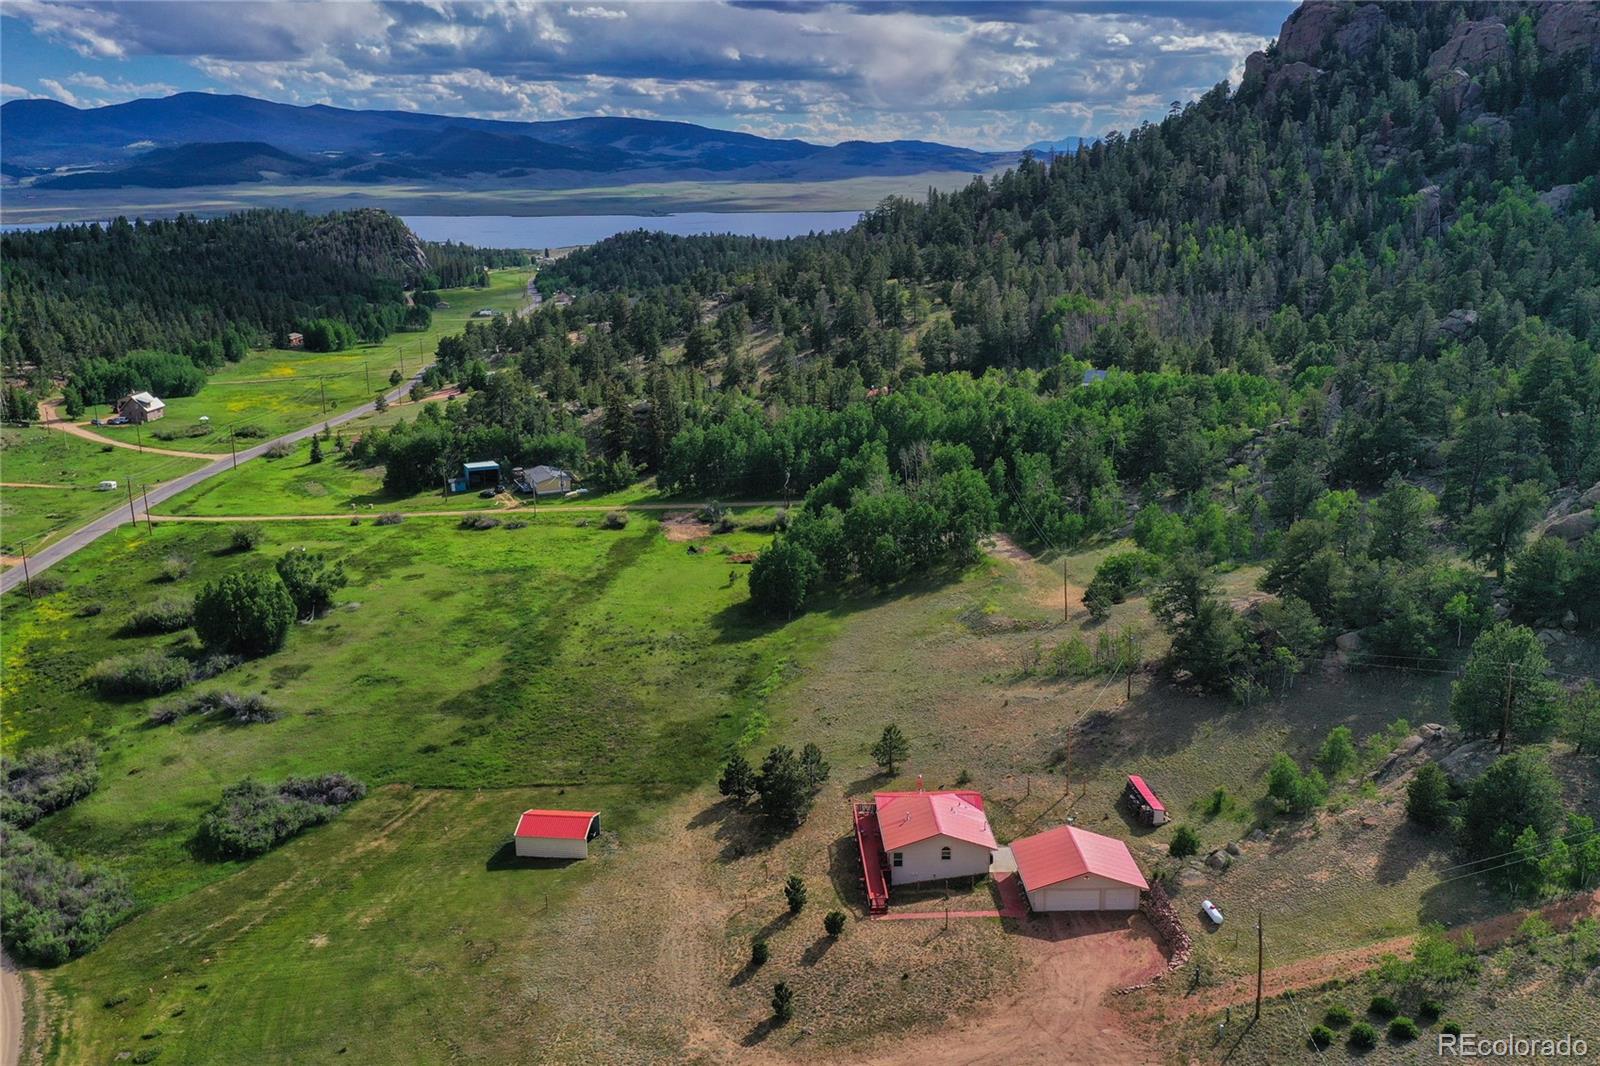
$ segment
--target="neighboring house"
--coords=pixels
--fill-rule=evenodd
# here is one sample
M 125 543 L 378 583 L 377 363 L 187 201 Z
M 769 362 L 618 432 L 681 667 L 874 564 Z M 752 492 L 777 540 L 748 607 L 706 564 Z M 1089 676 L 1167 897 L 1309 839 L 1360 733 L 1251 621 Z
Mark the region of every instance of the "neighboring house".
M 1139 908 L 1140 894 L 1149 887 L 1125 842 L 1071 826 L 1061 826 L 1014 841 L 1009 845 L 1031 908 L 1036 912 L 1065 911 L 1131 911 Z
M 600 831 L 600 813 L 592 811 L 577 811 L 530 809 L 521 814 L 514 834 L 515 854 L 520 857 L 582 859 L 588 856 L 588 843 L 597 837 Z
M 462 473 L 450 481 L 450 489 L 454 494 L 484 488 L 499 488 L 501 481 L 501 469 L 498 462 L 488 460 L 462 463 Z
M 304 347 L 304 338 L 302 333 L 296 332 L 292 332 L 287 335 L 288 345 L 290 349 L 299 349 Z
M 117 403 L 118 414 L 131 423 L 146 423 L 161 419 L 164 415 L 165 402 L 147 392 L 134 392 Z
M 572 490 L 574 483 L 572 475 L 567 471 L 546 465 L 540 465 L 530 468 L 514 468 L 512 474 L 513 485 L 518 492 L 534 494 L 536 498 L 540 496 L 563 495 Z
M 554 304 L 559 307 L 564 307 L 572 305 L 574 301 L 574 297 L 563 291 L 554 294 L 552 298 Z
M 1163 804 L 1140 775 L 1129 775 L 1124 793 L 1124 799 L 1142 823 L 1151 826 L 1159 826 L 1169 822 L 1169 816 Z
M 915 792 L 875 793 L 874 800 L 877 825 L 888 860 L 889 884 L 898 885 L 948 878 L 988 874 L 997 843 L 988 822 L 981 795 L 976 792 Z

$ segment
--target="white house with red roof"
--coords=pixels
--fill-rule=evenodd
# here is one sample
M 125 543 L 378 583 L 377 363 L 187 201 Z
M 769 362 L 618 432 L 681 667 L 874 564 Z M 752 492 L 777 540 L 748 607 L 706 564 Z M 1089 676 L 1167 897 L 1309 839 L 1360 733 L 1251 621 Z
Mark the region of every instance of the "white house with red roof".
M 876 821 L 888 861 L 890 885 L 899 885 L 947 878 L 987 874 L 998 845 L 990 827 L 980 793 L 968 791 L 916 792 L 883 792 L 874 794 Z
M 588 856 L 588 845 L 600 832 L 600 812 L 583 811 L 530 809 L 521 814 L 515 830 L 515 854 L 520 857 L 582 859 Z
M 1126 844 L 1114 838 L 1065 825 L 1013 841 L 1010 848 L 1031 909 L 1036 912 L 1061 911 L 1128 911 L 1138 909 L 1140 896 L 1149 886 Z

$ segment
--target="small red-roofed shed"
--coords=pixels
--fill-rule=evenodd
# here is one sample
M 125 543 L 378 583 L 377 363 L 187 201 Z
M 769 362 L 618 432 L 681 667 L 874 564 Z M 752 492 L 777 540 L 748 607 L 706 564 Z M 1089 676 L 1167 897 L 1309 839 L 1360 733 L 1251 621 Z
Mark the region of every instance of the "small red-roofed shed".
M 515 832 L 515 854 L 520 857 L 583 859 L 588 856 L 588 845 L 600 832 L 600 812 L 557 810 L 531 809 L 521 813 Z

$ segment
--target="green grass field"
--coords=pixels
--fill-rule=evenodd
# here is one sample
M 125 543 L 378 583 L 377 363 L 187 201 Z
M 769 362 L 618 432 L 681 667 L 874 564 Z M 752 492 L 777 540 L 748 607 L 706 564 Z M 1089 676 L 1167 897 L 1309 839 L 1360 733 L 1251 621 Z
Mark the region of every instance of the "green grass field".
M 523 529 L 461 530 L 449 517 L 396 524 L 266 523 L 267 543 L 247 556 L 224 552 L 228 527 L 178 525 L 117 532 L 58 566 L 67 589 L 31 602 L 15 595 L 4 604 L 5 749 L 90 734 L 102 746 L 102 784 L 90 798 L 40 824 L 39 833 L 71 854 L 93 856 L 132 877 L 143 912 L 98 951 L 49 974 L 53 1062 L 96 1060 L 156 1043 L 172 1061 L 317 1060 L 346 1044 L 364 1049 L 355 1061 L 449 1061 L 435 1021 L 473 985 L 470 1010 L 479 1021 L 499 1008 L 506 958 L 488 962 L 501 938 L 535 935 L 543 912 L 604 866 L 505 870 L 494 859 L 522 807 L 597 802 L 625 847 L 631 823 L 711 775 L 727 743 L 761 732 L 769 683 L 780 662 L 813 655 L 837 623 L 823 614 L 780 629 L 746 617 L 743 572 L 716 550 L 692 555 L 640 515 L 620 532 L 572 515 L 532 517 Z M 102 701 L 77 684 L 83 670 L 101 658 L 155 644 L 187 649 L 192 637 L 129 638 L 118 634 L 128 603 L 174 590 L 156 581 L 160 560 L 179 554 L 195 564 L 180 592 L 236 567 L 262 567 L 294 545 L 342 558 L 352 577 L 330 616 L 296 629 L 284 651 L 231 670 L 206 686 L 267 694 L 285 713 L 275 722 L 242 728 L 194 722 L 155 728 L 145 722 L 148 701 Z M 326 770 L 347 770 L 380 789 L 343 818 L 254 863 L 202 863 L 188 849 L 198 818 L 223 787 L 249 774 L 265 779 Z M 753 550 L 764 538 L 740 532 L 716 539 L 717 549 Z M 369 1023 L 376 1008 L 394 1029 L 374 1044 Z
M 52 488 L 14 487 L 0 488 L 0 550 L 9 555 L 34 551 L 54 538 L 117 506 L 126 506 L 126 486 L 152 485 L 198 468 L 204 461 L 144 453 L 101 445 L 68 434 L 39 427 L 0 429 L 0 480 L 9 484 L 48 485 Z M 98 492 L 96 486 L 105 479 L 119 482 L 115 492 Z
M 196 396 L 168 399 L 164 420 L 137 430 L 132 426 L 106 427 L 100 432 L 132 442 L 140 433 L 146 443 L 188 451 L 223 453 L 230 451 L 229 427 L 255 426 L 270 438 L 317 422 L 319 418 L 344 411 L 371 400 L 379 389 L 388 390 L 390 371 L 403 368 L 407 375 L 431 361 L 439 338 L 460 332 L 476 310 L 485 306 L 510 313 L 522 305 L 530 270 L 493 271 L 489 288 L 440 290 L 449 306 L 435 312 L 428 331 L 393 334 L 384 341 L 336 353 L 270 350 L 258 351 L 210 376 L 204 388 Z M 198 430 L 201 415 L 210 418 L 210 431 L 201 436 L 183 435 L 192 428 Z

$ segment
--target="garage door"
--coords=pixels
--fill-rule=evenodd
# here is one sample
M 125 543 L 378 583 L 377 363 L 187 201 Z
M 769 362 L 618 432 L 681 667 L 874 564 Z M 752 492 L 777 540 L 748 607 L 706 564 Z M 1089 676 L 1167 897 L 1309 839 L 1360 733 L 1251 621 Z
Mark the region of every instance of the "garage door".
M 1096 889 L 1064 889 L 1058 888 L 1050 890 L 1048 904 L 1049 910 L 1064 911 L 1094 911 L 1100 909 L 1100 891 Z
M 1139 898 L 1138 890 L 1132 888 L 1116 889 L 1109 888 L 1104 890 L 1104 909 L 1111 910 L 1138 910 Z

